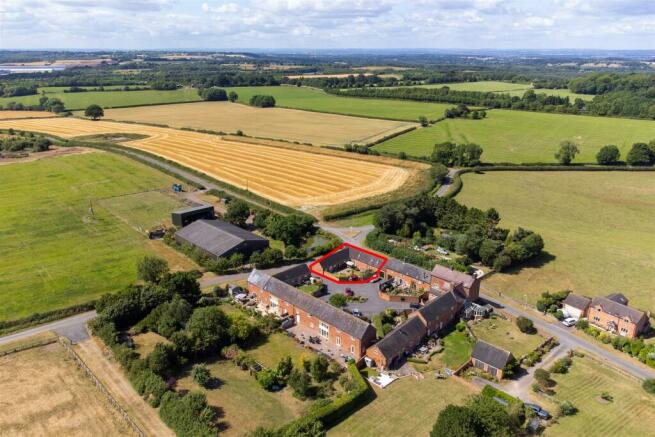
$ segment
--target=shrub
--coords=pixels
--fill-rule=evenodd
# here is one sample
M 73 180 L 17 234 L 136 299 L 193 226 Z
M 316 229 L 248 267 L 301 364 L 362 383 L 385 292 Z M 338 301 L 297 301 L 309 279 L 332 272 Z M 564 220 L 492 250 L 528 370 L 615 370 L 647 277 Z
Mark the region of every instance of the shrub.
M 224 101 L 228 100 L 228 96 L 225 90 L 220 88 L 214 87 L 198 90 L 198 92 L 201 98 L 206 101 Z
M 327 372 L 329 364 L 328 360 L 322 355 L 319 355 L 311 362 L 310 371 L 313 378 L 316 382 L 323 382 L 328 376 L 328 372 Z
M 543 386 L 547 386 L 549 381 L 550 381 L 550 373 L 547 371 L 543 369 L 540 368 L 535 370 L 534 375 L 535 380 L 541 384 Z
M 565 401 L 560 404 L 559 409 L 560 415 L 564 416 L 568 416 L 575 415 L 578 411 L 578 410 L 572 403 L 568 401 Z
M 141 365 L 137 365 L 128 372 L 128 378 L 134 389 L 147 400 L 149 404 L 155 408 L 159 406 L 162 396 L 169 390 L 164 380 L 150 369 L 144 368 L 145 363 L 141 361 Z
M 644 380 L 642 384 L 642 388 L 647 392 L 651 394 L 655 395 L 655 379 L 653 378 L 649 378 Z
M 332 294 L 329 299 L 329 303 L 334 306 L 339 308 L 343 307 L 347 305 L 347 297 L 343 294 Z
M 215 422 L 216 416 L 213 409 L 207 405 L 206 398 L 204 394 L 197 392 L 191 392 L 185 396 L 169 391 L 162 396 L 159 414 L 163 421 L 179 436 L 202 436 L 204 437 L 215 436 L 217 432 Z
M 211 379 L 211 374 L 208 367 L 203 364 L 195 364 L 192 369 L 191 375 L 194 381 L 201 386 L 205 387 Z
M 655 153 L 649 148 L 647 144 L 643 143 L 635 143 L 630 150 L 627 155 L 626 160 L 629 165 L 634 166 L 645 166 L 652 165 L 655 161 Z
M 532 320 L 528 318 L 522 316 L 518 316 L 516 320 L 516 324 L 520 331 L 527 334 L 535 334 L 537 331 Z
M 579 319 L 576 323 L 575 326 L 577 329 L 585 331 L 589 326 L 589 322 L 588 321 L 583 319 Z
M 157 283 L 163 276 L 165 274 L 169 272 L 169 267 L 167 261 L 159 257 L 146 255 L 139 262 L 137 266 L 137 277 L 146 282 Z
M 272 107 L 276 106 L 276 101 L 274 97 L 269 95 L 253 95 L 249 101 L 249 105 L 263 108 Z
M 164 378 L 172 376 L 178 368 L 180 363 L 177 354 L 173 345 L 159 343 L 156 344 L 154 349 L 147 357 L 145 361 L 149 369 Z
M 311 378 L 307 372 L 302 369 L 293 369 L 290 374 L 288 381 L 289 386 L 291 387 L 295 396 L 301 399 L 305 399 L 310 395 L 311 383 Z
M 458 331 L 463 332 L 466 328 L 466 323 L 462 320 L 460 320 L 456 325 L 457 332 Z
M 601 393 L 600 397 L 604 400 L 608 402 L 612 402 L 613 400 L 613 396 L 608 392 L 605 391 Z
M 573 361 L 570 357 L 565 357 L 559 359 L 554 362 L 550 369 L 550 372 L 554 373 L 563 374 L 567 373 Z
M 596 159 L 599 165 L 615 165 L 619 162 L 620 156 L 620 152 L 617 146 L 613 145 L 605 145 L 597 152 Z

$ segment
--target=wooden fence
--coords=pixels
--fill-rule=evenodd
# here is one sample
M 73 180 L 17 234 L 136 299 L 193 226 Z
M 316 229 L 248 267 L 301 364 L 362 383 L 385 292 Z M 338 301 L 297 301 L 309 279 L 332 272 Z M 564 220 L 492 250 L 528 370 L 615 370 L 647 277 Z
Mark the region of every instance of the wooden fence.
M 145 437 L 146 435 L 135 422 L 127 412 L 113 396 L 99 379 L 95 375 L 92 371 L 84 362 L 71 346 L 68 340 L 63 337 L 59 337 L 59 342 L 69 354 L 75 362 L 93 382 L 103 395 L 108 399 L 110 403 L 118 412 L 132 429 L 138 437 Z

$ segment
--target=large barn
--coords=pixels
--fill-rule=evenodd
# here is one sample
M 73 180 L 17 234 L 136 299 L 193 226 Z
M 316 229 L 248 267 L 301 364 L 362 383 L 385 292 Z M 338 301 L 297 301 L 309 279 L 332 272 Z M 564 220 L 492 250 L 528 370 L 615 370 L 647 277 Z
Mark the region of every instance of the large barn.
M 257 251 L 262 251 L 270 246 L 267 239 L 254 234 L 229 223 L 218 220 L 210 220 L 200 219 L 177 231 L 174 238 L 179 244 L 187 244 L 195 247 L 211 258 L 228 257 L 235 253 L 241 253 L 246 257 Z

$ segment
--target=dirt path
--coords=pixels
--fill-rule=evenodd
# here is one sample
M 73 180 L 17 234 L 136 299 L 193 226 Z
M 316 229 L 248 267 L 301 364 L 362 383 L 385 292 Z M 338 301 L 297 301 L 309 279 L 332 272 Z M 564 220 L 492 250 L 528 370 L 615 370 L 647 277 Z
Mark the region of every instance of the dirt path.
M 166 436 L 176 436 L 160 419 L 156 410 L 148 405 L 135 391 L 117 364 L 110 359 L 93 338 L 79 343 L 75 348 L 77 352 L 87 365 L 104 384 L 114 397 L 128 412 L 146 434 L 159 437 Z

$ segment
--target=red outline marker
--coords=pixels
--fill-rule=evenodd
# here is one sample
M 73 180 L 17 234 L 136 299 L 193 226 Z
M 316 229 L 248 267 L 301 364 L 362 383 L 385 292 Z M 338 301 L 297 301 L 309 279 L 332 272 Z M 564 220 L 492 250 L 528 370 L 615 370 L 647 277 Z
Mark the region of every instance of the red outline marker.
M 309 266 L 310 272 L 315 275 L 326 279 L 338 284 L 364 284 L 369 283 L 377 279 L 380 275 L 382 269 L 389 259 L 382 255 L 351 244 L 344 242 L 334 249 L 313 262 Z M 373 275 L 367 279 L 355 280 L 338 280 L 328 276 L 315 270 L 314 267 L 323 260 L 329 257 L 333 254 L 344 248 L 345 247 L 350 247 L 383 260 L 381 264 L 377 269 L 374 275 Z

